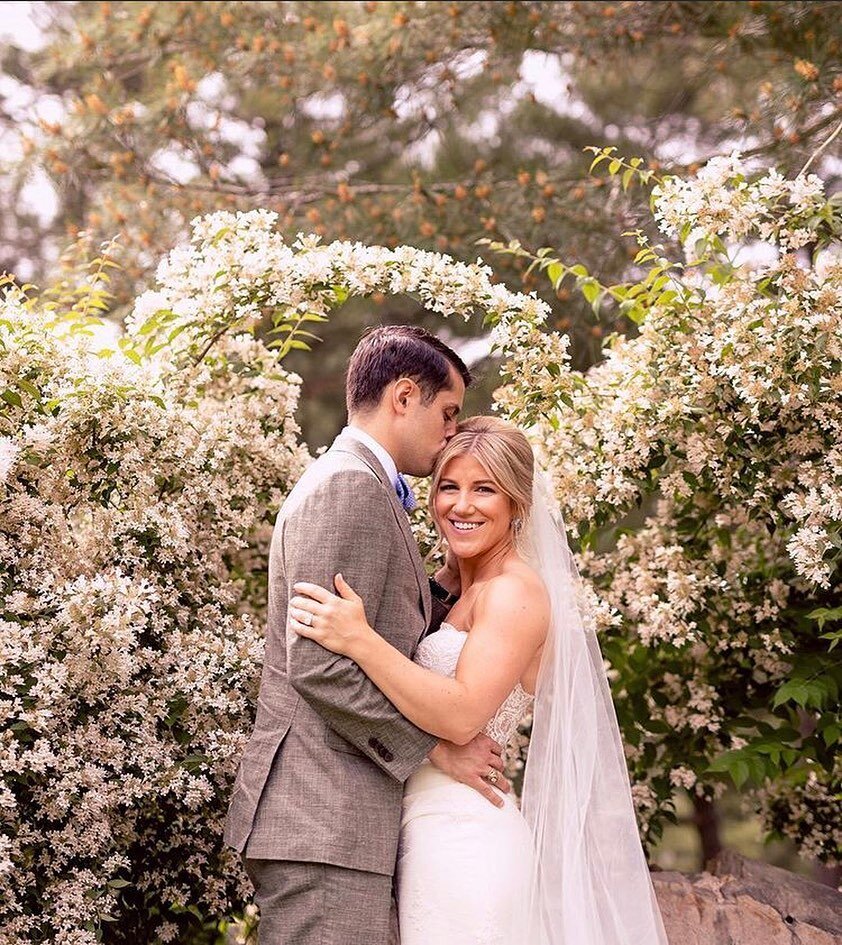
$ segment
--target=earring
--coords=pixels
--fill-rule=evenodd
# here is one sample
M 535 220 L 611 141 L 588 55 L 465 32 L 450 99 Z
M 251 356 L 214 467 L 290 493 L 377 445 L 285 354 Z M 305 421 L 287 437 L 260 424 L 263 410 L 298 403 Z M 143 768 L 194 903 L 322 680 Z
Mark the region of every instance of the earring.
M 512 529 L 516 534 L 521 528 L 523 523 L 521 517 L 514 517 L 511 522 Z

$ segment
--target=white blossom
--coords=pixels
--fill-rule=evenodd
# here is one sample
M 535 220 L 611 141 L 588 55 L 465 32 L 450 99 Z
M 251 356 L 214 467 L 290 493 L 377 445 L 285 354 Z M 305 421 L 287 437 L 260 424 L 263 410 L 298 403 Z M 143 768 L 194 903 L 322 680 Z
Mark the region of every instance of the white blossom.
M 20 449 L 9 437 L 0 437 L 0 486 L 5 482 L 14 464 Z

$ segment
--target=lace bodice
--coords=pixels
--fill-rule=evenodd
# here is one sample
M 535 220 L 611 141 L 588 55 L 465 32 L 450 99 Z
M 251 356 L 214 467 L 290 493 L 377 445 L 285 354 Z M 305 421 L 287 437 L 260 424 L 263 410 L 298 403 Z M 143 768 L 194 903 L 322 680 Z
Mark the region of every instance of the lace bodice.
M 458 660 L 467 638 L 467 633 L 446 622 L 441 624 L 439 630 L 425 637 L 417 647 L 413 660 L 425 668 L 442 675 L 454 677 Z M 531 707 L 534 698 L 518 683 L 485 727 L 484 732 L 500 744 L 505 747 L 515 733 L 517 727 Z

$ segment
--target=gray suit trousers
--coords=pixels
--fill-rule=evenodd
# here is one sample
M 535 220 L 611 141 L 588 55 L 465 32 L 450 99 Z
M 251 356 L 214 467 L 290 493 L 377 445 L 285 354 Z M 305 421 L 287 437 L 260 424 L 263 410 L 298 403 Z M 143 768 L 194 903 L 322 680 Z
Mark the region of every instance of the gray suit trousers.
M 320 863 L 246 858 L 242 861 L 255 889 L 255 901 L 260 911 L 258 933 L 259 945 L 387 945 L 394 932 L 395 917 L 391 913 L 392 876 Z

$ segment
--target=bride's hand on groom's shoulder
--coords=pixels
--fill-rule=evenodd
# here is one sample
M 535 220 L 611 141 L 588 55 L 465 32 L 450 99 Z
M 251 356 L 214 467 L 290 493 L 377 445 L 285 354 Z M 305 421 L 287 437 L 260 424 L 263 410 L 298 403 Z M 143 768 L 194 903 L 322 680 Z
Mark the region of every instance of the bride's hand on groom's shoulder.
M 367 622 L 363 601 L 346 582 L 341 574 L 336 574 L 335 584 L 340 596 L 329 591 L 319 585 L 301 581 L 294 585 L 295 596 L 289 601 L 288 620 L 290 628 L 299 635 L 313 640 L 333 652 L 354 658 L 358 646 L 362 644 L 368 635 L 374 632 Z
M 510 793 L 511 785 L 503 775 L 504 767 L 501 755 L 501 746 L 487 735 L 480 733 L 463 746 L 442 740 L 432 750 L 428 756 L 433 765 L 456 780 L 473 788 L 498 808 L 504 805 L 503 794 Z M 489 782 L 488 777 L 494 771 L 494 786 Z

